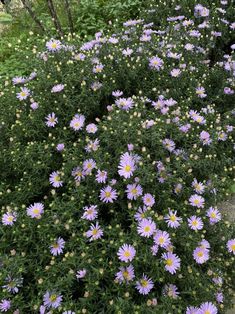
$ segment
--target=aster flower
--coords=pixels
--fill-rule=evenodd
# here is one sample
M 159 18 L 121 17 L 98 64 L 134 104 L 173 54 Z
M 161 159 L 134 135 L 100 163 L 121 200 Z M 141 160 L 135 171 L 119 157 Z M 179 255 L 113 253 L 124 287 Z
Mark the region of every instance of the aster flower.
M 83 115 L 76 114 L 70 122 L 70 126 L 73 130 L 77 131 L 83 128 L 85 120 L 85 116 Z
M 2 220 L 2 224 L 5 225 L 12 226 L 16 220 L 17 218 L 17 213 L 15 212 L 8 212 L 4 214 L 3 213 Z
M 228 240 L 228 241 L 226 245 L 227 248 L 229 252 L 234 254 L 235 256 L 235 239 L 232 239 Z
M 46 119 L 46 122 L 45 122 L 48 127 L 55 127 L 55 126 L 58 122 L 58 118 L 56 116 L 54 112 L 52 112 L 52 113 L 48 115 L 45 119 Z
M 54 86 L 53 86 L 51 90 L 52 93 L 56 93 L 61 92 L 64 88 L 65 86 L 62 84 L 58 84 Z
M 120 284 L 124 282 L 128 283 L 128 282 L 132 281 L 135 277 L 134 272 L 134 267 L 131 265 L 124 267 L 120 267 L 119 270 L 120 271 L 116 273 L 116 278 L 115 278 Z
M 138 224 L 137 229 L 138 234 L 139 234 L 143 237 L 147 237 L 148 239 L 151 235 L 152 236 L 156 229 L 156 225 L 155 222 L 151 221 L 153 220 L 149 218 L 150 219 L 143 218 L 145 219 L 140 220 Z
M 149 60 L 149 64 L 150 68 L 154 69 L 158 71 L 162 68 L 164 63 L 162 59 L 157 56 L 153 56 L 155 57 L 151 57 Z
M 112 92 L 112 96 L 117 97 L 121 97 L 123 94 L 123 92 L 119 90 L 114 91 Z
M 86 237 L 90 239 L 89 240 L 90 242 L 98 239 L 102 237 L 103 233 L 103 231 L 99 225 L 99 224 L 97 221 L 96 224 L 91 224 L 90 228 L 86 233 Z
M 200 140 L 201 140 L 203 145 L 210 145 L 212 141 L 210 137 L 210 134 L 206 131 L 202 131 L 200 134 Z
M 171 244 L 171 240 L 169 235 L 170 234 L 165 231 L 157 230 L 156 234 L 154 236 L 154 243 L 159 246 L 165 249 Z
M 125 56 L 129 56 L 133 53 L 133 49 L 132 49 L 128 47 L 126 49 L 122 50 L 122 54 Z
M 117 191 L 110 186 L 107 186 L 101 190 L 100 193 L 100 197 L 101 201 L 105 202 L 106 203 L 113 203 L 113 201 L 117 199 Z
M 57 238 L 55 242 L 51 245 L 50 246 L 50 251 L 53 256 L 55 256 L 59 255 L 63 253 L 64 245 L 65 247 L 65 242 L 63 238 L 59 237 L 60 238 Z
M 52 39 L 46 43 L 46 48 L 51 52 L 59 52 L 57 51 L 61 50 L 62 46 L 61 42 L 58 40 Z
M 63 181 L 61 179 L 60 175 L 58 171 L 55 171 L 51 173 L 49 179 L 50 183 L 52 186 L 58 188 L 56 187 L 61 187 L 63 185 Z
M 140 294 L 145 295 L 147 294 L 153 289 L 154 285 L 152 279 L 147 277 L 144 273 L 142 277 L 139 281 L 136 282 L 136 288 Z
M 192 186 L 197 194 L 203 194 L 205 190 L 205 187 L 203 183 L 197 181 L 197 179 L 195 178 L 192 183 Z
M 76 276 L 76 277 L 78 280 L 84 278 L 86 276 L 87 270 L 85 269 L 81 269 L 77 271 Z
M 91 123 L 87 125 L 86 128 L 87 133 L 95 134 L 96 133 L 98 129 L 96 124 L 92 123 Z
M 201 230 L 203 227 L 203 223 L 201 218 L 196 216 L 190 216 L 192 217 L 188 218 L 188 223 L 189 227 L 193 230 Z
M 147 217 L 148 208 L 145 206 L 142 207 L 144 208 L 141 207 L 140 206 L 134 216 L 134 217 L 137 221 L 141 221 L 142 219 L 147 218 L 146 215 Z
M 170 152 L 173 152 L 175 148 L 175 144 L 173 140 L 168 139 L 164 139 L 162 142 L 163 146 Z
M 82 219 L 91 220 L 89 221 L 95 220 L 98 216 L 97 205 L 92 205 L 88 207 L 87 206 L 83 208 L 84 212 L 83 216 L 81 217 Z
M 135 199 L 136 201 L 137 197 L 141 196 L 143 192 L 142 188 L 139 184 L 133 183 L 135 184 L 128 184 L 127 187 L 126 192 L 127 194 L 127 198 L 131 200 Z
M 59 153 L 60 152 L 64 150 L 65 146 L 63 143 L 59 143 L 58 145 L 57 143 L 56 149 Z
M 96 177 L 96 181 L 99 183 L 105 183 L 107 179 L 107 171 L 102 171 L 98 169 L 97 172 Z
M 145 193 L 147 194 L 144 194 L 143 198 L 142 198 L 144 205 L 148 207 L 152 207 L 155 203 L 155 199 L 154 196 L 149 193 Z
M 81 168 L 81 167 L 78 166 L 78 167 L 73 168 L 72 172 L 72 176 L 74 177 L 76 182 L 78 183 L 85 177 L 85 173 L 84 172 Z
M 47 291 L 44 295 L 43 297 L 44 305 L 45 306 L 48 308 L 58 308 L 61 304 L 63 297 L 54 292 L 51 292 Z
M 163 295 L 166 296 L 167 296 L 173 299 L 177 299 L 179 295 L 178 289 L 177 286 L 176 286 L 173 284 L 166 284 L 163 289 Z
M 178 67 L 176 70 L 176 68 L 172 70 L 171 71 L 170 73 L 172 77 L 179 77 L 181 73 L 181 71 Z
M 3 312 L 7 312 L 11 307 L 11 301 L 6 299 L 2 299 L 0 302 L 0 311 Z
M 19 288 L 22 287 L 23 281 L 23 279 L 21 278 L 13 278 L 9 275 L 8 275 L 5 280 L 5 282 L 6 284 L 1 287 L 5 289 L 9 292 L 15 294 L 19 292 Z
M 193 257 L 195 261 L 199 264 L 203 264 L 204 263 L 208 260 L 209 260 L 209 250 L 206 249 L 201 247 L 197 247 L 193 252 Z
M 96 162 L 92 159 L 87 159 L 89 160 L 85 160 L 83 163 L 83 170 L 86 175 L 90 174 L 95 167 L 96 169 Z
M 123 261 L 127 263 L 127 262 L 131 262 L 134 258 L 136 254 L 136 251 L 134 247 L 130 245 L 126 244 L 123 244 L 119 249 L 117 253 L 119 260 Z
M 206 215 L 208 217 L 209 217 L 210 224 L 214 224 L 221 220 L 221 214 L 218 210 L 218 209 L 211 207 L 207 210 Z
M 133 100 L 131 99 L 133 98 L 128 97 L 130 98 L 120 98 L 116 99 L 115 103 L 117 107 L 123 110 L 129 111 L 128 110 L 132 108 L 133 108 L 134 104 Z
M 200 86 L 196 88 L 196 93 L 199 98 L 204 98 L 208 95 L 205 93 L 205 88 L 201 86 Z
M 218 312 L 218 311 L 216 307 L 213 303 L 209 302 L 204 302 L 206 303 L 202 303 L 199 309 L 198 314 L 217 314 Z
M 223 303 L 224 297 L 222 292 L 218 292 L 215 294 L 216 300 L 218 303 Z
M 12 79 L 12 83 L 15 85 L 21 84 L 25 83 L 26 79 L 23 77 L 15 77 Z
M 32 102 L 30 106 L 32 110 L 34 110 L 38 109 L 39 105 L 37 102 L 33 102 L 33 104 Z
M 175 254 L 171 252 L 166 252 L 168 253 L 163 253 L 162 256 L 163 259 L 165 264 L 165 269 L 172 274 L 176 273 L 176 272 L 180 267 L 180 261 L 179 257 Z
M 186 308 L 186 314 L 198 314 L 199 312 L 199 308 L 191 306 L 190 306 Z
M 119 175 L 124 177 L 125 178 L 130 178 L 133 174 L 133 173 L 136 169 L 135 161 L 132 155 L 131 155 L 127 152 L 122 155 L 121 154 L 120 162 L 118 168 L 119 169 L 118 171 Z
M 218 137 L 218 141 L 226 141 L 226 140 L 228 136 L 224 131 L 220 131 L 220 133 L 219 131 L 217 135 Z
M 93 142 L 91 139 L 85 147 L 86 152 L 88 152 L 97 151 L 100 146 L 99 144 L 99 140 L 97 139 L 96 138 Z
M 189 199 L 190 205 L 194 207 L 200 208 L 204 208 L 205 199 L 201 196 L 196 194 L 192 195 L 191 195 Z
M 175 211 L 169 210 L 168 216 L 167 214 L 164 218 L 165 222 L 166 221 L 168 226 L 172 228 L 177 228 L 179 227 L 182 220 L 183 219 L 177 216 L 177 211 Z
M 22 87 L 20 92 L 18 94 L 17 92 L 17 97 L 20 101 L 25 100 L 27 99 L 30 94 L 30 90 L 28 88 L 24 87 Z
M 44 213 L 44 205 L 41 203 L 33 203 L 35 204 L 31 205 L 27 208 L 27 215 L 31 217 L 32 218 L 40 219 L 42 214 Z
M 95 74 L 100 73 L 103 71 L 104 65 L 102 64 L 98 64 L 94 66 L 93 69 L 93 73 L 97 73 Z

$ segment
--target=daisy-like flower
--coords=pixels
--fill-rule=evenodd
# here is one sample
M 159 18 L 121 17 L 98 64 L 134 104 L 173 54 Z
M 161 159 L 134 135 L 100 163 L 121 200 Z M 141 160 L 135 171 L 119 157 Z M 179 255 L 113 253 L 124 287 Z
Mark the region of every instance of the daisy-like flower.
M 46 48 L 51 52 L 56 52 L 60 50 L 61 50 L 62 46 L 61 42 L 58 40 L 52 39 L 46 43 Z
M 212 225 L 220 221 L 221 219 L 221 214 L 218 210 L 218 209 L 211 207 L 207 210 L 206 215 L 208 217 L 209 217 L 210 224 L 212 224 Z
M 96 133 L 98 129 L 96 125 L 97 124 L 91 123 L 87 125 L 86 128 L 87 133 L 95 134 Z
M 73 130 L 77 131 L 83 128 L 85 120 L 85 116 L 83 115 L 76 114 L 70 122 L 70 126 Z
M 163 295 L 166 296 L 167 296 L 173 299 L 177 299 L 179 295 L 178 289 L 177 286 L 176 286 L 172 284 L 168 284 L 164 286 L 163 291 Z
M 107 179 L 107 171 L 102 171 L 98 169 L 97 172 L 96 177 L 96 181 L 99 183 L 105 183 Z
M 169 210 L 168 216 L 167 214 L 164 218 L 164 219 L 167 223 L 168 227 L 174 228 L 178 228 L 179 227 L 182 220 L 183 219 L 177 216 L 177 211 L 175 211 Z
M 226 245 L 229 252 L 234 254 L 235 256 L 235 239 L 230 239 L 227 243 Z
M 31 217 L 32 218 L 40 219 L 42 214 L 44 213 L 44 205 L 41 203 L 33 203 L 35 204 L 31 205 L 27 208 L 27 215 Z
M 119 260 L 120 260 L 127 263 L 127 262 L 131 262 L 134 258 L 136 254 L 136 251 L 134 247 L 130 245 L 126 244 L 123 244 L 119 249 L 117 253 Z
M 64 186 L 63 185 L 63 181 L 61 179 L 60 175 L 58 171 L 55 171 L 51 173 L 49 179 L 49 181 L 52 186 L 57 188 L 58 187 Z
M 72 173 L 71 173 L 73 177 L 74 177 L 76 182 L 79 183 L 85 176 L 85 174 L 81 168 L 82 167 L 77 166 L 79 167 L 75 167 L 72 171 Z
M 132 99 L 133 98 L 120 98 L 116 99 L 115 103 L 117 106 L 119 108 L 123 110 L 127 110 L 127 111 L 132 108 L 133 108 L 134 104 L 134 103 Z
M 126 50 L 125 48 L 122 52 L 123 55 L 125 56 L 129 56 L 133 53 L 133 49 L 130 49 L 128 46 Z
M 39 105 L 37 102 L 33 102 L 33 104 L 32 102 L 30 106 L 32 110 L 34 110 L 38 109 Z
M 208 260 L 209 260 L 209 250 L 202 247 L 197 247 L 193 252 L 193 257 L 195 261 L 199 264 L 203 264 L 204 263 Z
M 174 141 L 173 141 L 169 139 L 164 139 L 162 142 L 163 146 L 170 152 L 173 152 L 175 148 L 175 144 Z
M 110 186 L 108 186 L 104 188 L 100 191 L 100 197 L 101 201 L 105 202 L 106 203 L 113 203 L 113 201 L 117 199 L 117 191 Z
M 163 253 L 162 256 L 163 259 L 165 264 L 165 269 L 172 274 L 176 273 L 176 272 L 180 267 L 180 261 L 179 257 L 175 254 L 171 252 L 166 252 L 168 253 Z
M 140 207 L 139 207 L 137 211 L 134 216 L 134 217 L 137 221 L 141 221 L 142 219 L 147 218 L 147 216 L 148 208 L 145 206 L 142 207 L 144 208 Z
M 226 140 L 228 136 L 224 131 L 220 131 L 219 133 L 218 131 L 218 141 L 226 141 Z
M 15 85 L 20 84 L 22 84 L 26 82 L 26 79 L 23 77 L 15 77 L 12 79 L 12 83 Z
M 112 96 L 117 97 L 121 97 L 123 94 L 123 92 L 119 90 L 114 91 L 112 92 Z
M 91 139 L 85 147 L 86 152 L 88 152 L 97 151 L 100 146 L 99 144 L 99 140 L 97 139 L 96 138 L 93 142 Z
M 203 194 L 205 190 L 205 187 L 203 183 L 197 181 L 197 179 L 195 178 L 192 183 L 192 186 L 197 194 Z
M 126 267 L 121 267 L 119 268 L 119 272 L 116 273 L 116 277 L 115 279 L 120 283 L 125 282 L 127 283 L 131 281 L 135 278 L 134 271 L 134 267 L 131 265 L 130 265 Z
M 154 196 L 149 193 L 145 193 L 147 194 L 144 194 L 143 198 L 142 198 L 144 205 L 148 207 L 152 207 L 155 203 L 155 199 Z
M 101 73 L 103 71 L 104 65 L 100 64 L 98 64 L 94 66 L 93 69 L 93 73 L 98 74 L 96 73 Z
M 77 271 L 76 276 L 76 277 L 78 280 L 84 278 L 86 276 L 87 270 L 85 269 L 81 269 Z
M 159 246 L 166 249 L 171 243 L 171 239 L 170 238 L 169 233 L 168 233 L 165 231 L 157 230 L 156 234 L 154 236 L 154 243 Z
M 201 140 L 203 145 L 210 145 L 212 141 L 210 137 L 210 134 L 206 131 L 202 131 L 200 134 L 200 140 Z
M 48 308 L 58 308 L 61 304 L 63 297 L 54 292 L 51 292 L 47 291 L 44 295 L 43 297 L 44 305 L 45 306 Z
M 46 122 L 45 122 L 48 127 L 55 127 L 55 126 L 58 122 L 58 118 L 56 116 L 54 112 L 52 112 L 52 113 L 48 115 L 45 119 L 46 119 Z
M 201 218 L 196 216 L 190 216 L 192 217 L 188 218 L 188 223 L 189 227 L 193 230 L 201 230 L 203 227 L 203 223 Z
M 181 70 L 179 68 L 171 70 L 170 74 L 171 74 L 172 77 L 179 77 L 181 73 Z
M 5 225 L 12 226 L 16 220 L 17 218 L 17 213 L 15 212 L 8 212 L 4 214 L 3 213 L 2 220 L 2 224 Z
M 65 247 L 65 242 L 63 238 L 59 237 L 60 238 L 57 238 L 55 242 L 51 245 L 50 246 L 50 251 L 53 256 L 56 256 L 61 254 L 62 252 L 63 254 L 64 245 Z
M 144 273 L 143 276 L 140 280 L 136 282 L 136 288 L 140 294 L 145 295 L 146 295 L 153 289 L 154 285 L 154 284 L 151 278 L 148 278 Z
M 98 239 L 102 237 L 103 233 L 103 231 L 99 225 L 99 224 L 97 221 L 95 225 L 93 224 L 91 225 L 89 230 L 86 233 L 86 237 L 90 239 L 89 240 L 90 242 Z
M 9 292 L 15 294 L 19 292 L 19 288 L 22 287 L 23 282 L 23 278 L 12 278 L 12 277 L 8 275 L 5 279 L 5 283 L 7 283 L 1 287 L 5 289 Z
M 60 152 L 64 150 L 65 146 L 63 143 L 59 143 L 58 145 L 57 143 L 56 149 L 59 153 Z
M 205 124 L 206 121 L 204 117 L 200 115 L 199 114 L 198 112 L 194 110 L 190 110 L 189 113 L 190 116 L 192 120 L 202 125 Z
M 27 99 L 30 94 L 30 90 L 28 88 L 24 87 L 22 87 L 20 92 L 18 93 L 17 94 L 17 98 L 21 101 Z
M 89 160 L 85 160 L 83 163 L 83 170 L 86 175 L 90 174 L 95 167 L 96 169 L 96 162 L 92 159 L 87 159 Z
M 11 307 L 11 301 L 6 299 L 2 299 L 0 303 L 0 311 L 3 312 L 7 312 Z
M 138 197 L 142 195 L 143 191 L 142 187 L 138 184 L 134 183 L 135 184 L 128 184 L 127 187 L 126 191 L 127 195 L 127 198 L 131 200 L 136 200 L 137 198 Z
M 61 92 L 64 88 L 65 86 L 62 84 L 58 84 L 54 86 L 53 86 L 51 90 L 52 93 L 56 93 Z
M 155 57 L 151 57 L 149 60 L 149 64 L 150 68 L 154 69 L 158 71 L 162 68 L 164 63 L 162 59 L 157 56 L 153 56 Z
M 186 314 L 198 314 L 199 308 L 192 306 L 190 306 L 186 308 Z
M 199 309 L 198 314 L 217 314 L 218 312 L 218 311 L 216 307 L 213 303 L 209 302 L 204 302 L 206 303 L 202 303 Z
M 92 205 L 88 207 L 87 207 L 82 208 L 84 209 L 84 213 L 82 217 L 80 218 L 85 219 L 91 221 L 96 219 L 98 216 L 97 205 Z
M 216 300 L 218 303 L 223 303 L 224 297 L 222 292 L 219 292 L 215 294 Z
M 196 88 L 196 95 L 200 98 L 204 98 L 208 95 L 205 93 L 205 88 L 201 86 L 200 86 Z
M 155 222 L 152 221 L 152 219 L 148 219 L 144 218 L 145 219 L 140 220 L 137 227 L 137 231 L 141 236 L 149 238 L 151 236 L 152 236 L 156 229 L 156 225 Z
M 201 196 L 196 194 L 192 195 L 191 195 L 189 199 L 190 205 L 194 207 L 200 208 L 204 208 L 205 199 Z

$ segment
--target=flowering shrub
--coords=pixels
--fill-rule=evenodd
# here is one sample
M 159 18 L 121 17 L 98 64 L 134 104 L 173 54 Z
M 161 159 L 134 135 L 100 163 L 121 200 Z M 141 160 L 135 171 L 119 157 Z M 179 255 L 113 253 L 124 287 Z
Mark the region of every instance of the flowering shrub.
M 1 273 L 1 311 L 28 313 L 180 313 L 214 314 L 230 306 L 235 247 L 233 229 L 223 216 L 216 203 L 225 195 L 232 178 L 234 151 L 233 127 L 234 113 L 231 107 L 234 100 L 234 47 L 218 61 L 210 58 L 220 30 L 234 28 L 234 23 L 219 18 L 215 26 L 209 9 L 203 5 L 194 7 L 189 16 L 171 17 L 160 26 L 139 19 L 125 22 L 123 30 L 114 34 L 113 29 L 106 35 L 97 32 L 95 39 L 79 47 L 53 39 L 45 43 L 46 48 L 35 62 L 35 71 L 27 77 L 15 77 L 11 88 L 1 93 L 2 104 L 8 104 L 1 113 L 1 138 L 2 152 L 0 158 L 1 180 L 0 187 L 2 212 Z

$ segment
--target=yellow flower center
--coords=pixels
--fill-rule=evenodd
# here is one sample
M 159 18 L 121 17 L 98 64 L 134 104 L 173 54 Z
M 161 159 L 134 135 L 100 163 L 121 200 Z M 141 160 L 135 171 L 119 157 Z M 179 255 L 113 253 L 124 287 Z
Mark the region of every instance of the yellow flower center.
M 54 49 L 58 48 L 57 47 L 57 42 L 56 44 L 55 42 L 51 44 L 51 47 Z
M 216 213 L 214 212 L 212 212 L 210 216 L 212 218 L 216 218 Z
M 173 264 L 173 260 L 170 258 L 168 258 L 165 262 L 167 266 L 172 266 Z
M 128 172 L 131 171 L 131 166 L 130 165 L 126 165 L 124 169 L 126 169 L 124 170 Z
M 138 194 L 137 193 L 137 188 L 136 190 L 135 188 L 131 190 L 131 193 L 134 195 Z
M 130 279 L 130 276 L 128 271 L 123 271 L 123 273 L 122 273 L 124 278 L 128 280 Z
M 231 247 L 232 250 L 235 251 L 235 244 L 232 244 Z
M 98 231 L 97 229 L 93 229 L 92 231 L 92 235 L 97 235 Z
M 108 197 L 112 196 L 111 195 L 111 192 L 105 192 L 105 196 Z
M 192 221 L 192 225 L 195 226 L 199 225 L 198 224 L 198 222 L 199 221 L 196 220 Z
M 131 256 L 130 251 L 125 251 L 124 254 L 125 257 L 130 257 Z
M 203 255 L 204 255 L 202 251 L 201 251 L 197 253 L 198 257 L 203 257 Z
M 149 232 L 151 230 L 150 226 L 146 226 L 145 228 L 144 226 L 144 231 L 147 232 Z
M 54 180 L 56 181 L 54 182 L 59 182 L 60 181 L 60 177 L 58 176 L 59 175 L 55 176 Z
M 55 302 L 57 298 L 57 295 L 54 294 L 50 296 L 50 300 L 51 302 Z
M 25 92 L 21 92 L 20 94 L 23 98 L 24 96 L 25 98 L 26 94 Z
M 176 216 L 175 215 L 171 215 L 170 218 L 171 221 L 174 222 L 176 221 Z
M 194 204 L 198 205 L 199 204 L 199 200 L 197 199 L 195 199 L 194 202 Z
M 53 244 L 53 248 L 58 249 L 59 248 L 59 244 L 58 243 L 54 243 L 56 244 Z
M 33 209 L 33 213 L 36 215 L 40 213 L 38 212 L 40 212 L 38 208 L 34 208 L 36 209 Z
M 7 219 L 8 222 L 12 222 L 14 218 L 13 216 L 8 216 Z
M 140 282 L 143 287 L 147 287 L 148 285 L 148 281 L 143 279 L 140 281 Z
M 162 237 L 159 238 L 159 243 L 162 244 L 165 242 L 165 239 Z

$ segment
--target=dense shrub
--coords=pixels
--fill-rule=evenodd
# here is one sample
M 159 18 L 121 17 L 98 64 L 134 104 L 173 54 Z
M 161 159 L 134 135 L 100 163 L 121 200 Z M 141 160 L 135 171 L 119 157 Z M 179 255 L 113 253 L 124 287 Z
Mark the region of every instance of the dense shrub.
M 1 127 L 0 186 L 2 213 L 1 271 L 2 299 L 1 307 L 11 305 L 10 311 L 18 309 L 23 313 L 74 312 L 81 313 L 194 313 L 188 306 L 201 307 L 196 313 L 222 313 L 231 303 L 234 257 L 234 231 L 216 206 L 231 184 L 234 156 L 233 124 L 234 120 L 234 46 L 220 60 L 211 57 L 220 33 L 234 29 L 233 21 L 226 23 L 216 15 L 218 10 L 200 6 L 184 12 L 185 16 L 169 17 L 159 26 L 150 22 L 154 7 L 147 12 L 145 18 L 124 23 L 122 32 L 112 29 L 106 34 L 96 32 L 95 39 L 78 47 L 74 41 L 63 42 L 53 39 L 45 42 L 46 50 L 38 54 L 38 59 L 33 59 L 34 72 L 26 78 L 13 78 L 13 86 L 5 88 L 1 95 Z

